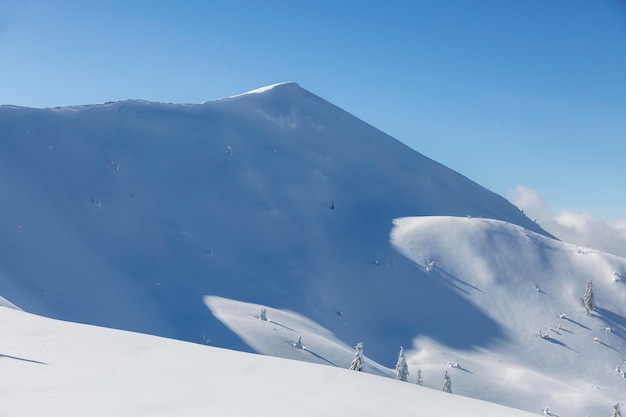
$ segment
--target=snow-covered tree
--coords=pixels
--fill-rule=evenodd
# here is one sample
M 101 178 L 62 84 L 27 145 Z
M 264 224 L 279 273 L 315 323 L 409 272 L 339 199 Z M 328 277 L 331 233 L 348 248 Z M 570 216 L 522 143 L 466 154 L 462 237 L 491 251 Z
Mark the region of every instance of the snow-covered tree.
M 298 349 L 304 349 L 304 347 L 302 343 L 301 337 L 300 335 L 297 341 L 293 342 L 293 346 Z
M 451 387 L 451 382 L 450 377 L 447 371 L 445 371 L 444 378 L 444 383 L 442 387 L 442 391 L 445 392 L 450 393 L 452 392 Z
M 417 371 L 416 384 L 422 386 L 423 384 L 421 373 L 422 373 L 420 368 L 419 367 Z
M 615 403 L 613 406 L 613 411 L 612 409 L 611 417 L 621 417 L 621 412 L 619 403 Z
M 537 338 L 538 337 L 545 339 L 550 339 L 550 337 L 549 333 L 543 333 L 540 328 L 537 334 Z
M 363 355 L 363 342 L 359 342 L 356 346 L 356 350 L 354 356 L 354 357 L 349 368 L 351 370 L 359 371 L 361 372 L 365 372 L 364 363 L 362 353 Z
M 584 292 L 583 302 L 585 309 L 586 313 L 589 314 L 589 312 L 594 310 L 595 306 L 595 302 L 594 298 L 593 287 L 592 281 L 589 281 L 586 286 L 585 293 Z
M 403 381 L 407 381 L 408 375 L 409 375 L 408 368 L 404 353 L 403 347 L 400 347 L 400 350 L 396 366 L 396 379 Z
M 264 321 L 268 321 L 268 319 L 266 315 L 266 311 L 267 312 L 265 308 L 262 308 L 259 318 L 260 320 Z

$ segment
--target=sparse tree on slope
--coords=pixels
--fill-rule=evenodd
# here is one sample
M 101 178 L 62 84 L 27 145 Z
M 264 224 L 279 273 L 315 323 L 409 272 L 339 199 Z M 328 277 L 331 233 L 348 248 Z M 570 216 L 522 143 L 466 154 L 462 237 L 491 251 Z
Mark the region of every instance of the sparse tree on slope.
M 621 417 L 621 412 L 619 403 L 615 403 L 612 411 L 611 417 Z
M 595 306 L 593 287 L 592 281 L 589 281 L 586 286 L 585 293 L 584 292 L 583 302 L 585 310 L 587 314 L 594 310 Z
M 298 340 L 295 342 L 293 342 L 293 346 L 298 349 L 304 349 L 304 345 L 302 343 L 301 336 L 299 336 Z
M 361 372 L 365 372 L 364 363 L 362 354 L 363 350 L 363 342 L 361 342 L 356 345 L 356 350 L 354 356 L 354 357 L 349 368 L 351 370 L 359 371 Z
M 404 353 L 403 347 L 400 347 L 399 357 L 398 358 L 396 366 L 396 379 L 403 381 L 407 381 L 408 375 L 409 375 L 408 368 Z
M 422 386 L 423 384 L 421 373 L 421 369 L 419 367 L 417 371 L 416 384 Z
M 445 392 L 450 393 L 452 392 L 451 387 L 451 382 L 450 377 L 447 371 L 445 371 L 444 378 L 444 383 L 442 387 L 442 391 Z

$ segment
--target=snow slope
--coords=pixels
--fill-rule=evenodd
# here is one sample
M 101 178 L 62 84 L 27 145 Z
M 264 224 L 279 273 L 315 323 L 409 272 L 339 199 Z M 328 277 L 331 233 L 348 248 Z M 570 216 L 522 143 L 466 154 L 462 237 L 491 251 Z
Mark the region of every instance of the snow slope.
M 427 369 L 442 363 L 459 363 L 464 369 L 453 369 L 457 383 L 457 392 L 526 409 L 535 410 L 544 405 L 560 415 L 603 415 L 613 403 L 626 400 L 626 380 L 616 372 L 616 367 L 626 368 L 626 259 L 547 238 L 515 225 L 489 219 L 440 217 L 398 218 L 390 237 L 394 246 L 416 264 L 415 279 L 437 280 L 444 283 L 495 321 L 501 336 L 488 346 L 464 351 L 453 349 L 422 336 L 416 338 L 410 361 Z M 593 282 L 597 308 L 588 315 L 583 308 L 582 299 L 588 281 Z M 462 320 L 454 306 L 442 305 L 439 311 L 450 318 L 441 317 L 437 319 L 444 327 L 451 320 Z M 484 332 L 485 328 L 467 327 L 466 332 Z M 540 333 L 550 335 L 547 339 L 536 336 Z
M 0 364 L 4 373 L 0 383 L 2 397 L 1 414 L 9 416 L 45 416 L 49 417 L 88 416 L 92 417 L 189 416 L 210 415 L 224 417 L 258 416 L 285 417 L 296 415 L 303 417 L 336 416 L 430 416 L 435 415 L 475 417 L 525 417 L 533 414 L 393 380 L 347 370 L 199 345 L 151 336 L 52 320 L 15 310 L 0 307 L 0 321 L 4 331 L 0 343 Z
M 414 302 L 413 293 L 426 290 L 451 302 L 458 302 L 467 314 L 488 327 L 494 323 L 443 286 L 406 284 L 405 276 L 411 265 L 390 246 L 388 236 L 394 218 L 417 215 L 470 215 L 502 219 L 544 233 L 508 201 L 424 156 L 293 83 L 283 83 L 249 94 L 198 105 L 176 105 L 133 100 L 96 105 L 46 109 L 0 106 L 0 278 L 4 296 L 25 310 L 47 316 L 195 341 L 208 336 L 216 346 L 253 350 L 214 318 L 202 301 L 206 294 L 296 311 L 332 331 L 349 346 L 364 338 L 372 357 L 385 363 L 390 345 L 409 344 L 427 319 L 407 319 L 405 306 Z M 456 345 L 481 344 L 486 340 L 458 340 Z M 428 334 L 445 340 L 447 336 L 430 327 Z
M 336 335 L 305 317 L 290 311 L 283 311 L 266 306 L 226 299 L 213 296 L 206 296 L 205 302 L 215 316 L 257 352 L 263 354 L 343 368 L 349 368 L 355 352 L 354 346 L 349 346 L 338 339 Z M 371 360 L 365 355 L 364 360 L 367 373 L 390 377 L 394 377 L 394 373 L 390 370 Z M 261 309 L 266 311 L 266 320 L 261 319 Z M 299 339 L 305 348 L 295 348 Z
M 557 241 L 505 222 L 487 219 L 432 216 L 396 219 L 391 235 L 392 245 L 415 263 L 405 278 L 420 282 L 423 289 L 438 281 L 469 302 L 494 324 L 489 327 L 469 315 L 458 305 L 424 291 L 410 292 L 415 302 L 404 309 L 421 327 L 411 345 L 407 345 L 410 381 L 415 382 L 419 368 L 424 385 L 436 389 L 441 388 L 443 372 L 448 371 L 453 381 L 453 392 L 536 412 L 548 407 L 554 415 L 605 415 L 615 402 L 624 402 L 626 379 L 615 370 L 626 367 L 626 259 Z M 341 343 L 334 334 L 296 313 L 214 297 L 207 297 L 206 302 L 216 316 L 260 353 L 347 368 L 354 349 Z M 594 284 L 597 308 L 587 316 L 581 302 L 586 285 L 591 279 Z M 395 377 L 394 371 L 367 361 L 368 372 Z M 433 326 L 448 334 L 448 341 L 436 340 L 427 333 Z M 455 340 L 490 340 L 482 345 L 455 347 Z M 299 336 L 308 349 L 299 351 L 291 345 Z M 397 357 L 396 346 L 388 344 L 389 360 Z M 257 319 L 263 307 L 267 310 L 268 323 Z M 550 338 L 538 337 L 539 332 Z

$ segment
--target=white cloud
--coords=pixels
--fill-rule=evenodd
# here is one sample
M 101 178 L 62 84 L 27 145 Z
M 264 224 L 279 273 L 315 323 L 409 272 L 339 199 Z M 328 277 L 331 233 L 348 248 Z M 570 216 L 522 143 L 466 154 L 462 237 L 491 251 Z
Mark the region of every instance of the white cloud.
M 529 189 L 518 185 L 509 195 L 509 200 L 524 211 L 528 217 L 535 220 L 547 231 L 565 242 L 571 243 L 600 250 L 626 258 L 626 220 L 607 220 L 586 212 L 562 211 L 555 214 L 546 203 L 542 195 L 535 190 Z

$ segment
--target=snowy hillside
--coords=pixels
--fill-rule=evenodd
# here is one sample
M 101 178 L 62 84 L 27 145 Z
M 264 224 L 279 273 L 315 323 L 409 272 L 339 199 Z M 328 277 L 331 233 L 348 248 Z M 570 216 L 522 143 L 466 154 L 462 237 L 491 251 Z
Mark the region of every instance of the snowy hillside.
M 3 296 L 27 311 L 57 318 L 195 341 L 208 336 L 216 346 L 252 350 L 211 315 L 202 300 L 206 294 L 293 310 L 323 325 L 349 345 L 365 339 L 371 356 L 392 366 L 388 348 L 410 343 L 426 318 L 406 317 L 406 306 L 414 302 L 414 293 L 425 290 L 420 285 L 405 282 L 408 263 L 388 244 L 393 218 L 418 215 L 468 215 L 502 219 L 542 232 L 508 201 L 420 154 L 291 82 L 226 99 L 199 105 L 179 105 L 133 101 L 50 109 L 0 107 L 0 276 Z M 462 299 L 435 283 L 433 297 Z
M 464 329 L 447 326 L 452 321 L 467 322 L 454 305 L 441 304 L 435 320 L 459 338 L 467 338 L 466 333 L 478 333 L 494 341 L 477 349 L 460 350 L 422 336 L 417 338 L 409 361 L 427 368 L 441 369 L 441 363 L 459 363 L 462 368 L 453 370 L 459 393 L 532 410 L 531 404 L 550 406 L 554 413 L 562 415 L 602 415 L 613 403 L 626 400 L 626 379 L 616 369 L 626 368 L 626 259 L 553 240 L 508 223 L 484 219 L 440 217 L 398 218 L 391 234 L 392 244 L 416 264 L 415 279 L 440 281 L 470 302 L 493 321 L 493 326 L 468 326 Z M 588 281 L 593 281 L 596 308 L 587 315 L 582 302 Z
M 390 237 L 394 246 L 415 263 L 406 272 L 407 283 L 414 280 L 422 290 L 412 290 L 413 303 L 406 306 L 407 315 L 420 326 L 415 338 L 408 346 L 409 381 L 415 383 L 419 368 L 424 386 L 440 389 L 444 372 L 449 371 L 453 382 L 454 392 L 535 412 L 548 408 L 553 415 L 606 415 L 616 402 L 624 402 L 626 379 L 619 371 L 626 368 L 626 259 L 560 242 L 508 223 L 487 219 L 430 216 L 397 219 Z M 278 356 L 347 368 L 354 348 L 341 343 L 333 333 L 292 312 L 208 296 L 206 302 L 214 314 L 258 352 Z M 588 281 L 593 282 L 596 305 L 595 310 L 586 315 L 582 300 Z M 368 361 L 368 372 L 395 377 L 395 372 Z M 446 286 L 450 293 L 447 297 L 430 291 L 437 283 Z M 293 344 L 299 337 L 307 349 L 295 349 Z M 259 320 L 259 312 L 265 308 L 268 321 Z M 395 359 L 393 346 L 389 344 L 389 359 Z
M 54 417 L 83 416 L 96 417 L 177 416 L 181 417 L 207 415 L 226 417 L 256 416 L 267 417 L 371 416 L 375 417 L 383 415 L 428 417 L 434 415 L 474 417 L 528 417 L 532 414 L 481 401 L 353 371 L 193 344 L 150 336 L 51 320 L 18 311 L 0 307 L 3 336 L 0 340 L 0 361 L 3 373 L 0 383 L 2 397 L 1 414 L 9 416 L 41 416 Z

